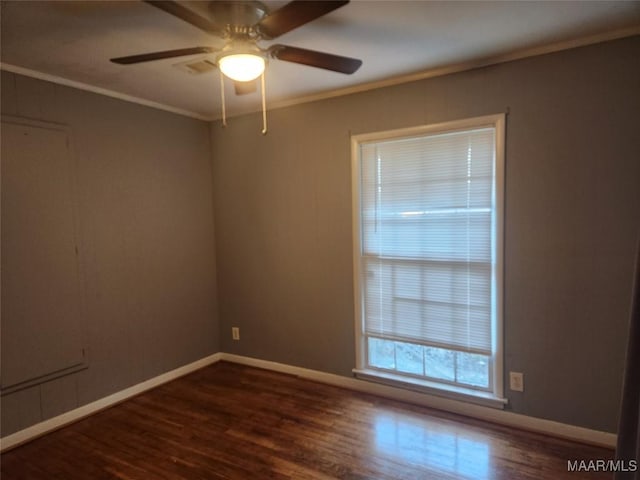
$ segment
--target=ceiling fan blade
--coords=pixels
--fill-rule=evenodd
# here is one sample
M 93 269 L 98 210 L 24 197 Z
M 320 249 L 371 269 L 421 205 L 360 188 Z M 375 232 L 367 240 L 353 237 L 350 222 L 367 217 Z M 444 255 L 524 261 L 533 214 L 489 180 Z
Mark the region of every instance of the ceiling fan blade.
M 327 1 L 293 0 L 281 8 L 270 14 L 264 18 L 257 24 L 258 30 L 264 39 L 272 39 L 303 25 L 349 3 L 349 0 Z
M 236 95 L 243 95 L 252 93 L 257 90 L 257 80 L 253 80 L 244 82 L 234 81 L 234 87 Z
M 162 51 L 145 54 L 114 58 L 110 59 L 111 62 L 125 65 L 145 62 L 183 56 L 198 54 L 209 53 L 216 51 L 216 50 L 210 47 L 196 47 L 192 48 L 180 49 L 174 50 Z
M 274 45 L 269 48 L 269 53 L 275 58 L 285 61 L 302 64 L 346 74 L 351 74 L 358 70 L 362 64 L 361 60 L 353 58 L 305 49 L 283 45 Z
M 169 0 L 143 0 L 147 3 L 181 19 L 186 22 L 206 32 L 220 36 L 223 34 L 223 28 L 175 1 Z

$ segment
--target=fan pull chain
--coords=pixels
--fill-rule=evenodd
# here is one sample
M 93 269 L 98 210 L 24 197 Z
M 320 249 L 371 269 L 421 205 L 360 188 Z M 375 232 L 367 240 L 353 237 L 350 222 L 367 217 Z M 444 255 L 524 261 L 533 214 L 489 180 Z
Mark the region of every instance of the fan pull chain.
M 262 110 L 263 124 L 263 128 L 261 133 L 266 136 L 267 131 L 267 127 L 266 106 L 265 83 L 265 72 L 263 71 L 261 78 L 262 101 Z
M 220 87 L 221 93 L 222 115 L 222 126 L 225 127 L 227 126 L 226 119 L 226 108 L 225 104 L 224 85 L 224 80 L 223 78 L 224 76 L 221 70 L 219 70 L 220 76 Z

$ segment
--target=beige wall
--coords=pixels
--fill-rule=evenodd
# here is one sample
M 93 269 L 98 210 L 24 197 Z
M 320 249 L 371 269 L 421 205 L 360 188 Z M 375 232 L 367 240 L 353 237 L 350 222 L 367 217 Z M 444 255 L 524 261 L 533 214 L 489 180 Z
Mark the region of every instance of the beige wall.
M 3 436 L 219 351 L 218 334 L 209 128 L 207 123 L 2 71 L 2 114 L 68 125 L 72 136 L 75 160 L 76 188 L 74 200 L 78 215 L 77 229 L 82 286 L 82 313 L 89 347 L 89 369 L 67 376 L 2 397 L 2 432 Z M 22 360 L 2 357 L 3 364 Z M 3 202 L 3 216 L 9 207 Z
M 634 252 L 640 224 L 640 139 L 637 116 L 640 108 L 640 37 L 636 37 L 323 101 L 269 111 L 270 134 L 261 137 L 259 114 L 230 119 L 227 129 L 212 125 L 221 343 L 224 351 L 345 375 L 355 366 L 352 270 L 350 135 L 418 125 L 508 111 L 506 140 L 505 289 L 505 369 L 525 372 L 525 393 L 507 392 L 511 411 L 600 430 L 615 431 L 627 331 Z M 231 326 L 241 327 L 241 341 L 231 341 Z

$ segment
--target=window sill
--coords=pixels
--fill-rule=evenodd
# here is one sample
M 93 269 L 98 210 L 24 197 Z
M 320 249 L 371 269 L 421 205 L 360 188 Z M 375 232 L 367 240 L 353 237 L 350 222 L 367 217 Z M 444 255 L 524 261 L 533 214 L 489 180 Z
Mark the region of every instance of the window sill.
M 425 380 L 415 379 L 376 370 L 357 369 L 353 369 L 353 372 L 357 378 L 417 392 L 446 398 L 498 409 L 503 409 L 508 400 L 505 398 L 495 396 L 491 393 L 452 385 L 441 384 Z

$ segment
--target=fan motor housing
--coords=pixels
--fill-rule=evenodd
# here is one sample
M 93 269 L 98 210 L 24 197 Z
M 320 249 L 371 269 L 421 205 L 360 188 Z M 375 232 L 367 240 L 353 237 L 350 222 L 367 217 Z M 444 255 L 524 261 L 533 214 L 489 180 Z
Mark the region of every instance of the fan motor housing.
M 268 11 L 267 7 L 261 2 L 252 0 L 248 1 L 214 0 L 209 3 L 209 10 L 212 16 L 212 20 L 218 25 L 252 27 L 258 23 L 267 15 Z

